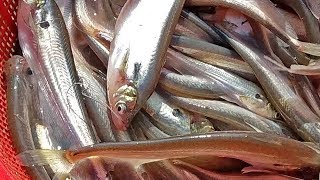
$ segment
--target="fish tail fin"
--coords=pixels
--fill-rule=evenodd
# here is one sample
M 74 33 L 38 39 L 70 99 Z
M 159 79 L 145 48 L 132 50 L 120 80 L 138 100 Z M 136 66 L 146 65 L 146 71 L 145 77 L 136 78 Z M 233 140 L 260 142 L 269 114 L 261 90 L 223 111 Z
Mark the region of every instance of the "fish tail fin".
M 320 56 L 320 44 L 311 43 L 299 41 L 297 41 L 295 42 L 297 46 L 297 50 L 305 53 L 308 54 L 316 56 Z
M 66 158 L 66 152 L 68 151 L 58 150 L 29 150 L 21 153 L 17 156 L 21 163 L 25 166 L 38 166 L 49 165 L 52 170 L 57 174 L 68 174 L 71 170 L 73 166 L 73 164 L 69 162 Z

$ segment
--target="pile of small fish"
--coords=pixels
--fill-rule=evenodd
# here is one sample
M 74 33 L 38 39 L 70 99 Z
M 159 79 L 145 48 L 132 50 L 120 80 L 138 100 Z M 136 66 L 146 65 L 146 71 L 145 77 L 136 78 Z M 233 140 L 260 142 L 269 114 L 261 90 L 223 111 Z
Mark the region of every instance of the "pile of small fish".
M 7 84 L 8 118 L 12 139 L 22 165 L 26 166 L 28 173 L 35 179 L 67 178 L 76 179 L 300 179 L 319 178 L 320 165 L 320 2 L 315 0 L 129 0 L 20 0 L 17 19 L 19 42 L 23 56 L 16 55 L 9 60 L 5 68 Z

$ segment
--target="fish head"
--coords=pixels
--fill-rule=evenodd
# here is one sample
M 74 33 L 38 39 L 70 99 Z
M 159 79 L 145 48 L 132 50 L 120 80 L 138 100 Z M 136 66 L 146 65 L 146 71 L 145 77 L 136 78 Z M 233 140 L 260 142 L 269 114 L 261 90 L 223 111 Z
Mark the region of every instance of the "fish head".
M 122 130 L 126 130 L 131 120 L 134 116 L 136 114 L 135 109 L 137 102 L 137 90 L 133 84 L 126 84 L 118 88 L 118 89 L 112 96 L 110 99 L 110 103 L 112 111 L 112 120 L 117 129 Z
M 274 108 L 263 94 L 258 93 L 253 96 L 244 96 L 246 95 L 239 96 L 239 99 L 243 105 L 250 110 L 264 117 L 269 118 L 276 119 L 280 117 L 280 115 Z
M 12 57 L 6 62 L 6 63 L 4 67 L 5 73 L 8 77 L 13 74 L 16 74 L 12 72 L 17 72 L 21 74 L 29 75 L 31 73 L 32 75 L 32 72 L 26 60 L 26 59 L 21 56 L 16 55 Z

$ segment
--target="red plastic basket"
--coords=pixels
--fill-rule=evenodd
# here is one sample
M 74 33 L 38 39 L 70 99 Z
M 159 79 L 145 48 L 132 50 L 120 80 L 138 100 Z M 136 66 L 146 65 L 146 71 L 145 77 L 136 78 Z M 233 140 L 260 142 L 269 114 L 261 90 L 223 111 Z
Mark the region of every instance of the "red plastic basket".
M 6 91 L 5 83 L 3 67 L 6 60 L 11 57 L 14 50 L 15 45 L 17 41 L 16 12 L 17 10 L 18 0 L 0 0 L 0 63 L 0 179 L 13 180 L 30 179 L 25 170 L 19 164 L 16 158 L 16 154 L 14 150 L 10 136 L 7 122 L 6 111 Z

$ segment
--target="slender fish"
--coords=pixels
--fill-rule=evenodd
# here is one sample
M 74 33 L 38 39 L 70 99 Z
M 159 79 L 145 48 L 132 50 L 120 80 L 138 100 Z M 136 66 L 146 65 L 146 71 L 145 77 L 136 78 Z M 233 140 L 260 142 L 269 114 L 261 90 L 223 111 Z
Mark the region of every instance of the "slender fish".
M 223 28 L 221 26 L 220 29 L 216 29 L 217 32 L 230 43 L 231 46 L 249 63 L 256 75 L 259 81 L 266 93 L 270 101 L 276 109 L 284 118 L 288 125 L 301 137 L 305 140 L 315 142 L 320 142 L 320 118 L 312 112 L 305 102 L 299 97 L 295 93 L 287 83 L 284 76 L 269 62 L 270 60 L 256 48 L 247 43 L 243 40 L 241 40 L 226 30 L 220 30 Z
M 115 143 L 105 143 L 97 144 L 75 150 L 60 151 L 44 150 L 36 150 L 26 151 L 18 155 L 22 163 L 29 166 L 33 165 L 48 164 L 55 165 L 56 172 L 63 173 L 68 173 L 76 163 L 86 158 L 95 156 L 118 159 L 122 159 L 138 168 L 142 164 L 155 161 L 169 159 L 175 159 L 189 157 L 206 156 L 209 158 L 213 156 L 220 156 L 238 159 L 250 164 L 252 166 L 262 170 L 287 171 L 289 172 L 300 171 L 304 169 L 308 169 L 308 174 L 314 174 L 318 175 L 320 168 L 320 163 L 319 146 L 281 137 L 270 134 L 251 132 L 226 132 L 216 132 L 203 135 L 198 135 L 175 137 L 157 140 L 142 141 Z
M 93 144 L 99 141 L 96 136 L 91 122 L 89 121 L 88 116 L 83 103 L 79 85 L 77 85 L 79 79 L 74 65 L 68 33 L 60 11 L 56 3 L 52 0 L 37 1 L 33 6 L 31 11 L 33 22 L 34 33 L 39 47 L 39 62 L 41 70 L 46 78 L 50 91 L 51 99 L 56 102 L 57 107 L 59 108 L 60 114 L 64 119 L 64 123 L 68 126 L 72 134 L 76 134 L 75 138 L 80 143 L 76 146 L 83 146 Z
M 108 90 L 108 96 L 111 108 L 113 110 L 112 119 L 117 129 L 125 130 L 136 113 L 140 110 L 154 90 L 159 78 L 161 69 L 164 64 L 166 51 L 171 39 L 171 36 L 173 32 L 181 11 L 184 4 L 184 0 L 166 0 L 160 1 L 138 0 L 128 0 L 122 10 L 117 20 L 115 31 L 116 31 L 115 38 L 111 45 L 111 50 L 110 59 L 108 65 L 108 80 L 107 84 Z
M 299 41 L 291 26 L 281 13 L 277 9 L 273 3 L 269 0 L 232 0 L 234 1 L 226 0 L 187 0 L 185 5 L 194 6 L 221 6 L 231 8 L 237 10 L 250 17 L 262 24 L 284 41 L 294 48 L 302 52 L 317 56 L 320 56 L 320 44 L 316 44 L 304 42 Z
M 282 130 L 277 124 L 270 120 L 245 109 L 230 103 L 214 100 L 205 100 L 186 98 L 182 97 L 174 96 L 168 93 L 162 92 L 163 97 L 170 102 L 176 105 L 184 108 L 188 110 L 217 120 L 222 121 L 235 127 L 241 130 L 253 131 L 262 132 L 280 135 L 282 136 L 286 136 L 282 131 Z
M 190 128 L 191 118 L 190 114 L 178 107 L 167 101 L 158 94 L 154 92 L 147 101 L 143 108 L 153 119 L 152 118 L 152 123 L 153 123 L 160 129 L 167 134 L 172 136 L 177 135 L 181 135 L 190 134 L 191 132 Z
M 218 98 L 221 96 L 226 95 L 223 90 L 223 87 L 219 87 L 219 84 L 214 82 L 210 82 L 209 80 L 203 78 L 199 78 L 195 76 L 187 75 L 181 75 L 170 71 L 164 68 L 161 72 L 160 80 L 158 85 L 164 89 L 170 92 L 174 91 L 177 94 L 182 95 L 180 94 L 185 95 L 193 97 L 206 98 L 215 99 L 213 98 Z
M 171 66 L 172 67 L 181 73 L 188 74 L 200 77 L 205 78 L 218 84 L 220 84 L 220 87 L 225 87 L 224 90 L 227 95 L 226 97 L 220 97 L 226 100 L 233 102 L 254 112 L 260 115 L 270 118 L 278 118 L 278 113 L 276 112 L 268 101 L 262 89 L 255 84 L 247 80 L 220 68 L 198 61 L 192 58 L 186 56 L 169 48 L 168 52 L 166 65 Z
M 7 112 L 8 121 L 8 125 L 12 139 L 13 144 L 17 153 L 20 153 L 24 151 L 31 150 L 35 149 L 35 145 L 33 140 L 31 126 L 31 122 L 34 115 L 29 111 L 29 107 L 32 106 L 31 101 L 31 97 L 27 95 L 30 94 L 31 90 L 27 81 L 26 78 L 28 70 L 28 65 L 26 61 L 23 57 L 19 56 L 12 56 L 8 61 L 4 68 L 7 82 L 7 93 L 6 95 L 8 111 Z M 31 175 L 36 178 L 47 179 L 51 179 L 43 166 L 33 167 L 27 168 L 27 172 Z
M 201 61 L 221 68 L 236 74 L 247 79 L 251 81 L 257 81 L 257 80 L 250 66 L 246 62 L 242 61 L 240 56 L 234 51 L 220 46 L 199 40 L 184 36 L 178 36 L 174 35 L 172 38 L 171 44 L 174 48 L 187 55 Z

